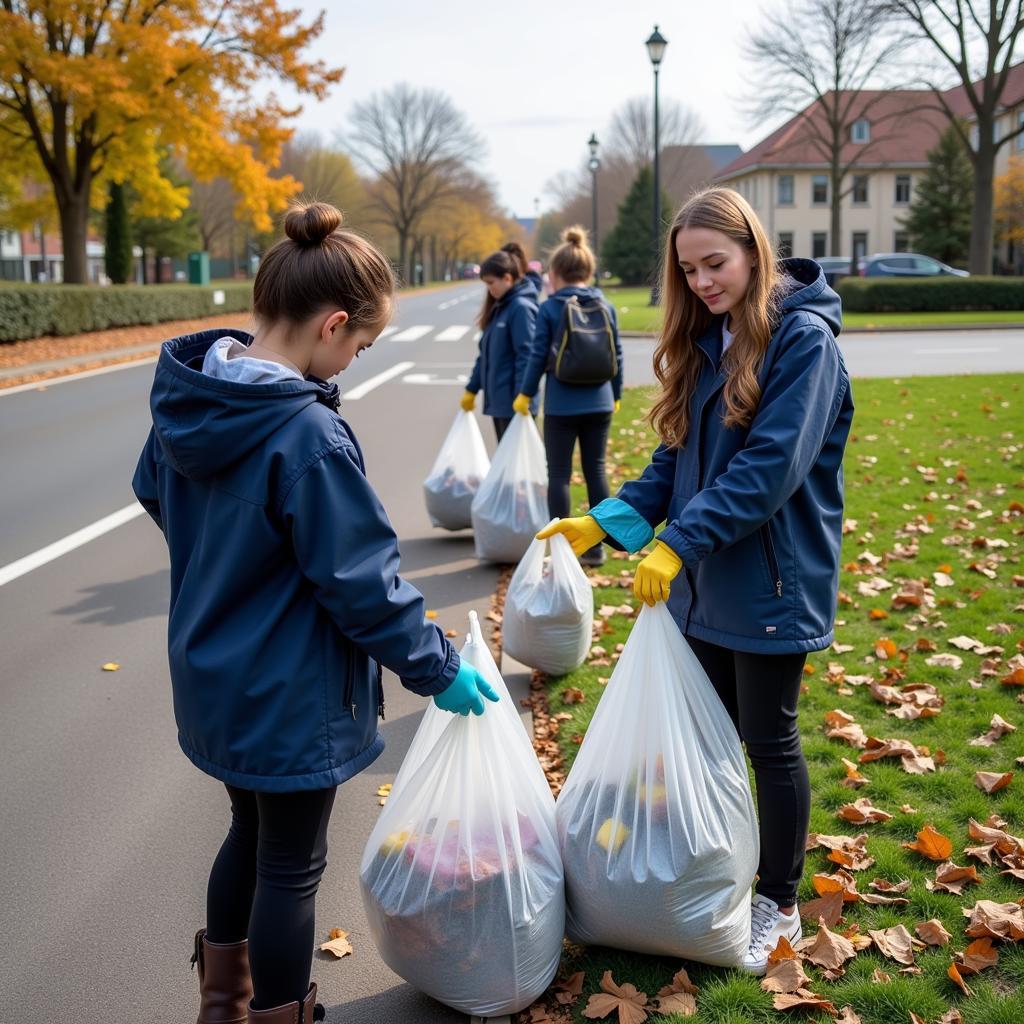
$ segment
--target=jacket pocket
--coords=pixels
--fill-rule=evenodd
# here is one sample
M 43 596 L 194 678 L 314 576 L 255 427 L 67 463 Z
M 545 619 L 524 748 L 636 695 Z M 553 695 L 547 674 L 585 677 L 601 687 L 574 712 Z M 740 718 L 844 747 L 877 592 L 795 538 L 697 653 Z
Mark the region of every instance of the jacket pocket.
M 385 705 L 382 676 L 382 667 L 380 662 L 375 660 L 374 664 L 376 671 L 376 689 L 378 710 L 378 714 L 381 720 L 385 720 Z
M 783 597 L 783 583 L 771 533 L 770 525 L 767 521 L 760 529 L 761 542 L 767 565 L 770 579 L 774 589 L 775 597 L 779 598 Z
M 347 657 L 346 661 L 347 673 L 344 689 L 343 700 L 344 708 L 350 712 L 353 719 L 356 719 L 357 706 L 354 700 L 354 693 L 356 670 L 356 653 L 354 645 L 350 641 L 346 640 Z

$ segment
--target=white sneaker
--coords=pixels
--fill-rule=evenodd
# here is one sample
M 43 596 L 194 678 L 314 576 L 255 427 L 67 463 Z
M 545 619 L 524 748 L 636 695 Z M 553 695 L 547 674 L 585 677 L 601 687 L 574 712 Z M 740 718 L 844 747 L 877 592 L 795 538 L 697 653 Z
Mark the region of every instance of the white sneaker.
M 801 938 L 801 924 L 798 909 L 795 905 L 789 914 L 782 914 L 777 903 L 760 894 L 753 896 L 751 907 L 751 937 L 748 951 L 741 966 L 746 971 L 756 976 L 762 976 L 766 972 L 768 956 L 776 947 L 781 937 L 785 937 L 792 946 Z

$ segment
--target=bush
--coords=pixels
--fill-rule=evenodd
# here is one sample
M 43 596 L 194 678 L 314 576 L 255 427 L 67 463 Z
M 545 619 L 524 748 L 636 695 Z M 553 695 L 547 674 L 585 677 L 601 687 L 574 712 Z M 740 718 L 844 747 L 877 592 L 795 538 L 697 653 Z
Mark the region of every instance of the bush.
M 220 314 L 247 311 L 252 301 L 252 282 L 233 282 L 213 287 L 191 285 L 115 286 L 103 287 L 83 285 L 18 285 L 0 288 L 0 343 L 50 335 L 64 336 L 102 329 L 198 318 Z M 214 303 L 214 291 L 223 292 L 224 302 L 220 306 Z
M 942 277 L 908 279 L 847 277 L 841 280 L 838 289 L 845 312 L 927 312 L 1005 310 L 1024 310 L 1024 279 L 1011 277 Z

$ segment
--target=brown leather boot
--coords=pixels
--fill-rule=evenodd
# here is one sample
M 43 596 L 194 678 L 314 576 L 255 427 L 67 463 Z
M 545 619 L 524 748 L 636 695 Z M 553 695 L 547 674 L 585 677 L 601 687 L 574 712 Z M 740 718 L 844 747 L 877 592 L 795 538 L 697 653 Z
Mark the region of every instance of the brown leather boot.
M 317 989 L 315 983 L 311 983 L 305 999 L 301 1003 L 295 1002 L 264 1010 L 254 1010 L 250 1004 L 248 1011 L 248 1024 L 311 1024 L 315 1021 L 324 1021 L 325 1013 L 323 1006 L 316 1003 Z
M 206 929 L 196 932 L 192 965 L 198 968 L 201 1000 L 197 1024 L 246 1024 L 248 1006 L 253 994 L 248 957 L 248 941 L 226 944 L 212 943 L 206 939 Z

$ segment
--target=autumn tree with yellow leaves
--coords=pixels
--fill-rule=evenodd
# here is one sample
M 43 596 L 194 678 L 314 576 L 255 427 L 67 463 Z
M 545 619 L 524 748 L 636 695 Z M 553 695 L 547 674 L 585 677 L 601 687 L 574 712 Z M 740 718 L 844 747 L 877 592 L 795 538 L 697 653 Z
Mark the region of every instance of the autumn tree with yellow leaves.
M 1024 158 L 1014 156 L 1010 158 L 1007 171 L 995 179 L 995 219 L 997 224 L 999 241 L 1012 243 L 1015 249 L 1019 250 L 1024 242 Z
M 175 216 L 188 205 L 188 188 L 171 182 L 161 173 L 161 159 L 170 148 L 198 180 L 226 178 L 238 196 L 239 212 L 259 230 L 270 228 L 272 212 L 282 208 L 299 185 L 291 176 L 274 177 L 271 173 L 291 132 L 288 122 L 299 110 L 286 108 L 272 93 L 255 93 L 270 78 L 321 100 L 342 71 L 302 56 L 323 28 L 323 14 L 305 25 L 300 11 L 284 9 L 277 0 L 35 0 L 0 0 L 0 181 L 48 181 L 63 237 L 65 282 L 86 282 L 86 236 L 91 203 L 101 199 L 108 181 L 130 182 L 150 216 Z

